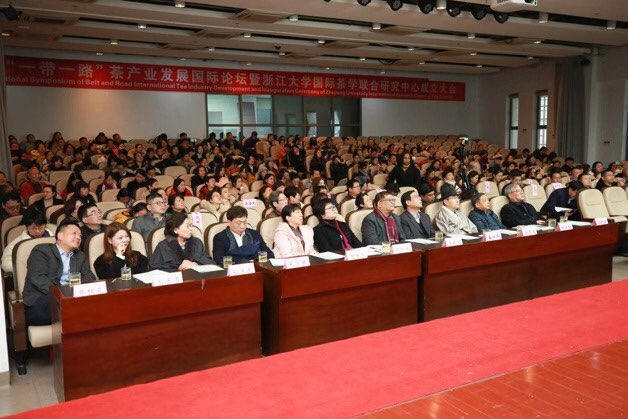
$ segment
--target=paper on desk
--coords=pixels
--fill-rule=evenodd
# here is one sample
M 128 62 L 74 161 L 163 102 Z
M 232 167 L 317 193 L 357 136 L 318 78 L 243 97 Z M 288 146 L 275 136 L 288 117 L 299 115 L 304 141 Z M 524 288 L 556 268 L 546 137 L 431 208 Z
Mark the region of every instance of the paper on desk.
M 369 257 L 370 256 L 379 255 L 383 253 L 382 250 L 382 246 L 380 245 L 369 245 L 365 247 Z
M 217 265 L 213 265 L 209 264 L 211 265 L 201 265 L 192 267 L 193 270 L 200 273 L 204 273 L 220 271 L 224 270 L 224 269 Z
M 530 226 L 536 228 L 537 230 L 546 231 L 552 231 L 555 229 L 552 227 L 543 226 L 537 225 L 533 225 L 535 226 Z
M 269 258 L 269 261 L 273 267 L 283 267 L 284 265 L 284 259 L 273 258 Z
M 325 260 L 335 260 L 344 259 L 343 255 L 332 252 L 320 252 L 322 253 L 318 253 L 311 255 Z
M 515 231 L 500 229 L 501 230 L 496 230 L 498 231 L 502 234 L 509 235 L 517 235 L 517 232 Z
M 556 206 L 555 209 L 556 212 L 566 212 L 573 211 L 573 209 L 569 208 L 560 207 Z
M 579 221 L 569 221 L 567 222 L 575 226 L 590 226 L 593 224 L 589 222 Z
M 153 280 L 154 275 L 160 275 L 167 274 L 169 273 L 161 270 L 154 270 L 145 273 L 132 275 L 134 278 L 146 284 L 152 284 Z
M 475 240 L 480 238 L 478 237 L 461 234 L 447 234 L 447 237 L 458 238 L 460 238 L 464 240 Z
M 424 239 L 408 239 L 407 242 L 411 242 L 414 243 L 427 245 L 432 244 L 437 244 L 438 242 L 430 240 Z

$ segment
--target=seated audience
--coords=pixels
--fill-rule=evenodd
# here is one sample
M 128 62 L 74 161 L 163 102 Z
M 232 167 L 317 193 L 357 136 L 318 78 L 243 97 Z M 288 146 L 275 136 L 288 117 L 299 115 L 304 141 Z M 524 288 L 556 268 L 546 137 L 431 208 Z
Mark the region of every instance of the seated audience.
M 88 203 L 93 204 L 97 203 L 93 195 L 90 193 L 88 183 L 81 181 L 77 181 L 74 186 L 74 195 L 71 197 L 75 197 L 80 200 L 83 205 Z
M 396 243 L 405 240 L 405 236 L 401 224 L 399 216 L 394 213 L 396 199 L 389 191 L 383 191 L 376 194 L 373 204 L 374 210 L 364 218 L 361 228 L 364 245 L 380 245 L 384 242 Z
M 288 204 L 297 204 L 303 207 L 303 203 L 301 201 L 301 196 L 300 192 L 298 188 L 294 186 L 287 186 L 284 190 L 284 194 L 288 200 Z
M 432 203 L 436 201 L 436 195 L 434 186 L 428 182 L 424 182 L 419 185 L 418 192 L 424 207 L 425 206 Z
M 373 203 L 369 195 L 365 192 L 363 192 L 358 195 L 355 200 L 355 208 L 356 210 L 363 209 L 373 209 Z
M 521 225 L 544 224 L 540 216 L 532 205 L 524 202 L 525 198 L 523 190 L 519 185 L 513 184 L 508 184 L 504 189 L 504 193 L 508 198 L 510 202 L 502 208 L 500 215 L 502 222 L 506 227 L 511 228 Z
M 131 238 L 131 233 L 124 225 L 114 222 L 105 228 L 103 239 L 104 252 L 94 262 L 94 268 L 99 279 L 112 279 L 121 277 L 121 269 L 125 266 L 131 268 L 132 274 L 139 274 L 149 271 L 148 259 L 139 252 L 132 249 Z
M 133 218 L 137 218 L 142 216 L 148 213 L 148 209 L 146 204 L 142 202 L 134 204 L 131 208 L 117 213 L 113 221 L 121 224 L 125 224 L 129 219 Z
M 24 231 L 7 245 L 3 251 L 2 256 L 2 269 L 4 273 L 13 273 L 13 248 L 19 243 L 25 240 L 33 238 L 48 237 L 52 236 L 52 233 L 46 229 L 46 218 L 43 212 L 39 211 L 36 207 L 29 207 L 26 211 L 20 224 L 26 227 Z
M 603 191 L 605 188 L 613 186 L 618 186 L 618 182 L 616 182 L 615 175 L 613 171 L 608 169 L 602 171 L 601 176 L 596 185 L 596 189 Z
M 405 239 L 418 239 L 416 238 L 428 239 L 436 234 L 429 216 L 421 211 L 423 206 L 421 198 L 417 191 L 408 191 L 403 194 L 401 198 L 402 205 L 405 211 L 400 216 L 401 226 L 404 232 Z
M 139 232 L 143 237 L 146 242 L 150 234 L 153 230 L 165 226 L 166 220 L 165 214 L 168 207 L 167 201 L 158 193 L 153 193 L 148 195 L 146 200 L 148 213 L 135 219 L 133 223 L 133 230 Z
M 398 187 L 410 186 L 415 188 L 419 186 L 421 179 L 421 175 L 419 170 L 413 162 L 411 154 L 406 152 L 402 156 L 401 164 L 398 164 L 393 168 L 388 177 L 388 181 L 397 183 Z
M 56 196 L 56 189 L 54 185 L 45 185 L 43 188 L 43 197 L 33 203 L 33 206 L 38 208 L 40 211 L 45 212 L 46 208 L 55 205 L 63 205 L 64 201 Z
M 33 248 L 27 262 L 27 270 L 23 294 L 25 308 L 26 324 L 31 325 L 51 325 L 51 308 L 49 292 L 52 285 L 68 285 L 70 273 L 80 273 L 82 284 L 96 279 L 87 264 L 83 252 L 79 249 L 81 244 L 81 233 L 79 225 L 73 221 L 64 221 L 58 227 L 55 235 L 56 243 L 50 244 L 39 244 Z
M 472 205 L 474 209 L 469 213 L 469 218 L 477 228 L 478 232 L 506 229 L 506 227 L 502 224 L 497 215 L 491 209 L 490 201 L 487 195 L 480 193 L 476 193 L 471 199 Z
M 177 194 L 173 194 L 168 197 L 168 202 L 169 208 L 166 213 L 166 217 L 168 217 L 175 213 L 182 213 L 186 214 L 187 212 L 184 199 L 181 195 Z
M 281 216 L 281 212 L 284 207 L 288 204 L 288 200 L 285 194 L 279 190 L 275 190 L 270 194 L 269 199 L 270 205 L 273 210 L 267 217 Z
M 355 200 L 358 195 L 360 194 L 361 190 L 361 186 L 359 180 L 356 178 L 352 178 L 354 179 L 349 180 L 347 184 L 347 194 L 346 196 L 341 203 L 343 203 L 350 200 Z
M 158 244 L 151 257 L 150 265 L 153 269 L 166 270 L 170 271 L 175 270 L 185 270 L 196 266 L 214 264 L 214 262 L 207 254 L 202 241 L 192 235 L 193 227 L 188 217 L 184 214 L 179 213 L 173 215 L 168 218 L 165 224 L 165 232 L 166 239 Z
M 221 193 L 220 188 L 216 187 L 209 195 L 209 200 L 202 200 L 200 203 L 200 208 L 208 211 L 214 214 L 219 218 L 221 214 L 227 211 L 231 206 L 230 202 L 224 200 Z
M 143 169 L 138 169 L 135 173 L 134 180 L 130 181 L 126 186 L 126 188 L 130 197 L 134 197 L 137 190 L 144 187 L 147 187 L 147 172 Z
M 281 215 L 283 222 L 279 224 L 274 237 L 274 253 L 276 257 L 283 258 L 295 256 L 300 256 L 312 254 L 314 250 L 314 233 L 312 228 L 303 224 L 303 214 L 299 205 L 285 205 L 282 210 Z
M 229 224 L 225 230 L 215 235 L 213 241 L 213 258 L 217 264 L 222 265 L 224 256 L 231 256 L 234 264 L 250 262 L 257 259 L 260 251 L 266 251 L 269 258 L 273 258 L 274 254 L 267 245 L 260 234 L 255 230 L 247 227 L 248 211 L 243 207 L 239 206 L 235 206 L 228 209 L 226 216 Z
M 581 182 L 583 186 L 584 189 L 591 189 L 592 187 L 592 176 L 587 173 L 583 173 L 578 176 L 577 180 Z
M 1 200 L 2 202 L 2 208 L 0 211 L 0 224 L 6 219 L 15 216 L 22 215 L 25 210 L 22 205 L 21 199 L 19 194 L 15 192 L 5 193 Z
M 435 219 L 436 227 L 442 232 L 448 234 L 474 234 L 478 232 L 477 227 L 470 221 L 468 217 L 459 211 L 460 203 L 460 198 L 457 193 L 455 188 L 448 184 L 446 184 L 441 187 L 442 208 Z
M 86 251 L 86 247 L 88 240 L 92 235 L 100 233 L 104 231 L 103 222 L 103 216 L 102 211 L 94 204 L 88 203 L 81 206 L 78 210 L 78 219 L 84 224 L 81 228 L 82 240 L 81 250 Z
M 41 181 L 42 176 L 40 170 L 37 166 L 31 166 L 27 172 L 27 178 L 25 182 L 20 185 L 19 190 L 20 195 L 24 203 L 27 204 L 28 200 L 31 195 L 41 193 L 43 192 L 43 187 L 47 184 Z
M 314 227 L 314 243 L 316 248 L 319 252 L 334 251 L 341 251 L 350 250 L 355 248 L 362 247 L 362 243 L 357 238 L 346 223 L 337 219 L 338 215 L 338 210 L 332 199 L 326 198 L 315 201 L 312 205 L 313 214 L 318 218 L 319 224 Z
M 67 199 L 64 205 L 64 214 L 66 215 L 66 219 L 79 223 L 80 221 L 78 217 L 78 212 L 79 208 L 83 205 L 83 203 L 78 196 L 72 196 L 71 198 Z M 57 222 L 57 220 L 52 220 L 54 213 L 51 217 L 51 222 Z
M 186 186 L 184 179 L 178 178 L 174 180 L 173 186 L 170 192 L 170 196 L 176 194 L 182 196 L 182 197 L 187 196 L 193 196 L 192 192 Z
M 573 180 L 568 183 L 566 188 L 557 189 L 553 191 L 541 209 L 541 213 L 549 213 L 554 218 L 558 218 L 562 215 L 566 216 L 571 220 L 580 220 L 577 202 L 577 195 L 584 187 L 582 183 L 576 180 Z M 570 208 L 570 211 L 557 211 L 556 207 L 566 208 Z

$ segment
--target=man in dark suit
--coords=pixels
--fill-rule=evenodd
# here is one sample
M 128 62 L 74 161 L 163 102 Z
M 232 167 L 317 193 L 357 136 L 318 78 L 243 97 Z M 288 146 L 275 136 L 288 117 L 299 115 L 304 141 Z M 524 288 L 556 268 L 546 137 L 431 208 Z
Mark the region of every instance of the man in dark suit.
M 217 234 L 213 240 L 213 258 L 218 265 L 222 265 L 224 256 L 232 256 L 233 264 L 244 263 L 257 259 L 260 251 L 266 251 L 269 258 L 273 258 L 274 254 L 264 241 L 260 234 L 255 230 L 247 228 L 247 220 L 248 214 L 246 208 L 239 206 L 234 206 L 227 210 L 226 215 L 229 225 L 225 230 Z
M 421 212 L 422 204 L 421 196 L 415 191 L 408 191 L 402 195 L 401 200 L 402 205 L 405 210 L 400 216 L 401 225 L 406 239 L 414 239 L 419 238 L 428 239 L 436 234 L 429 216 L 426 214 Z
M 508 197 L 510 202 L 502 208 L 500 213 L 502 222 L 506 227 L 511 228 L 521 225 L 543 224 L 541 217 L 532 205 L 524 202 L 525 196 L 521 187 L 517 184 L 513 183 L 509 183 L 504 189 L 504 194 Z
M 361 228 L 363 238 L 362 243 L 365 245 L 380 245 L 384 242 L 396 243 L 405 240 L 405 235 L 401 226 L 401 222 L 399 216 L 394 213 L 396 199 L 389 191 L 382 191 L 375 196 L 374 203 L 374 210 L 364 218 Z
M 25 309 L 26 321 L 28 325 L 51 325 L 51 309 L 49 291 L 51 285 L 67 285 L 70 273 L 81 273 L 81 282 L 90 282 L 96 279 L 85 261 L 85 256 L 79 249 L 81 242 L 81 231 L 79 225 L 73 221 L 60 223 L 55 235 L 56 243 L 52 244 L 40 244 L 34 247 L 27 261 L 27 271 L 23 294 Z
M 578 192 L 584 188 L 582 183 L 576 180 L 572 180 L 566 186 L 568 187 L 555 190 L 551 193 L 548 199 L 541 209 L 541 212 L 546 212 L 551 213 L 552 217 L 557 218 L 564 214 L 571 220 L 578 220 L 581 218 L 579 213 L 576 199 Z M 556 211 L 556 207 L 568 208 L 572 211 L 562 212 Z

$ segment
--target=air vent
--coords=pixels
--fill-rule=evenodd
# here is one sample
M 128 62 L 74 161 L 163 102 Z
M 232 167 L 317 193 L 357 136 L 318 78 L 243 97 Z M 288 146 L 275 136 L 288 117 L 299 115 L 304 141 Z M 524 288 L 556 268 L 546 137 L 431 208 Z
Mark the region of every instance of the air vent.
M 197 32 L 195 35 L 199 37 L 214 38 L 225 39 L 229 39 L 240 35 L 242 31 L 238 31 L 219 29 L 207 29 Z
M 325 43 L 325 44 L 321 46 L 325 48 L 342 49 L 352 49 L 360 47 L 363 47 L 368 45 L 368 43 L 353 42 L 347 41 L 333 41 L 331 42 Z
M 199 47 L 197 46 L 187 45 L 168 44 L 161 47 L 164 49 L 172 50 L 187 51 L 192 51 L 197 50 L 204 49 L 204 47 Z
M 285 19 L 288 15 L 281 15 L 264 12 L 260 11 L 250 10 L 244 10 L 231 18 L 237 20 L 243 20 L 251 22 L 270 23 L 274 23 Z
M 428 30 L 427 28 L 410 27 L 404 26 L 392 26 L 388 27 L 384 27 L 380 30 L 376 31 L 381 33 L 399 35 L 410 35 L 424 32 Z

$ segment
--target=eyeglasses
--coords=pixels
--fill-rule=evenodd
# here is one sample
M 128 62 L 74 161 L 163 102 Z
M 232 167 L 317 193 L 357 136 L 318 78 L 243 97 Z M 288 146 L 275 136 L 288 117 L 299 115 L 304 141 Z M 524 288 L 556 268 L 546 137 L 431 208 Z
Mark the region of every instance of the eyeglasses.
M 325 207 L 325 210 L 333 211 L 337 211 L 337 208 L 334 206 L 327 206 L 329 207 Z
M 167 202 L 163 201 L 153 201 L 153 202 L 149 204 L 152 205 L 158 205 L 163 206 L 167 205 Z
M 245 221 L 233 221 L 233 223 L 234 225 L 239 227 L 243 226 L 247 224 L 247 223 L 246 219 Z
M 22 207 L 21 206 L 20 204 L 15 204 L 17 205 L 5 205 L 6 208 L 10 210 L 18 210 Z
M 396 201 L 396 199 L 394 198 L 389 198 L 391 199 L 386 199 L 380 200 L 383 202 L 395 203 Z
M 97 210 L 87 213 L 87 216 L 90 217 L 95 215 L 99 215 L 103 213 L 102 212 L 101 210 Z

